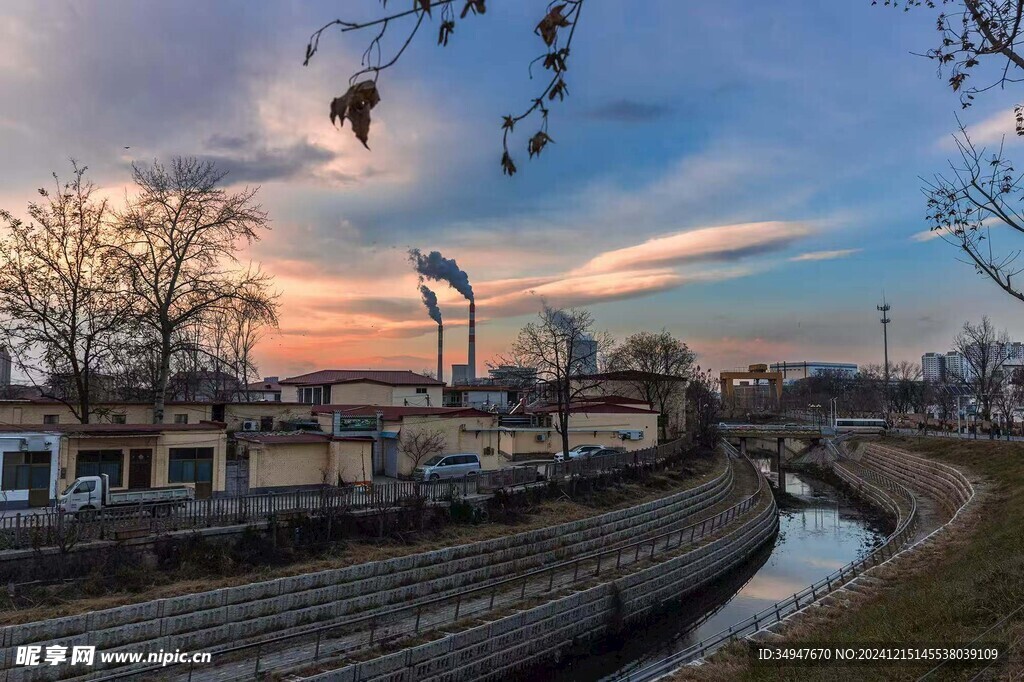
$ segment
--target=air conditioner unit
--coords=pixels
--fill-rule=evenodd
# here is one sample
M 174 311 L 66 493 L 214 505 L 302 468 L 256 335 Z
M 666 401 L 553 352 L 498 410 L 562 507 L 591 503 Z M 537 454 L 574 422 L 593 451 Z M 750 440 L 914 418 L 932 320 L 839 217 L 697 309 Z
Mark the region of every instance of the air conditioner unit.
M 536 442 L 545 442 L 547 441 L 549 437 L 547 433 L 538 433 L 535 438 Z
M 260 422 L 257 420 L 244 420 L 242 423 L 242 431 L 256 432 L 260 430 Z
M 644 430 L 624 430 L 619 432 L 620 437 L 624 440 L 631 440 L 636 441 L 644 439 Z

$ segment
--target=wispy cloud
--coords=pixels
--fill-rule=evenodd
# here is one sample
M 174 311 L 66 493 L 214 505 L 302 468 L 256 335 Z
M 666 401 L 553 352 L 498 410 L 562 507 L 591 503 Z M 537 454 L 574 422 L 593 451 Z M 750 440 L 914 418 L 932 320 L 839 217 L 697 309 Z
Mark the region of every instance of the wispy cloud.
M 941 237 L 941 232 L 936 230 L 924 230 L 913 234 L 910 238 L 912 241 L 919 242 L 927 242 L 935 239 Z
M 753 255 L 777 251 L 812 233 L 811 228 L 805 223 L 772 221 L 692 229 L 648 240 L 638 245 L 614 250 L 595 256 L 581 268 L 579 272 L 604 272 L 646 267 L 676 265 L 704 261 L 735 260 Z
M 827 250 L 820 251 L 807 252 L 788 259 L 793 262 L 810 261 L 817 261 L 830 260 L 844 258 L 862 251 L 864 249 L 856 248 L 849 249 Z
M 1014 110 L 1010 108 L 996 112 L 989 116 L 976 122 L 966 124 L 967 131 L 972 143 L 976 145 L 985 145 L 998 144 L 1002 142 L 1013 143 L 1019 139 L 1016 132 L 1016 120 Z M 937 147 L 948 150 L 956 149 L 955 135 L 951 133 L 939 138 Z

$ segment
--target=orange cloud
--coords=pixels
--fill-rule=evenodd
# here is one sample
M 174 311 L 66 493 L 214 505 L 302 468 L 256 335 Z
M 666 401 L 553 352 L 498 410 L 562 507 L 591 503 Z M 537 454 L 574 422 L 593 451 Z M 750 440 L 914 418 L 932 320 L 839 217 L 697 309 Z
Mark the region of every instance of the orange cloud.
M 737 259 L 746 256 L 778 250 L 801 238 L 811 234 L 811 229 L 802 223 L 771 221 L 710 227 L 690 230 L 651 239 L 641 244 L 603 253 L 593 258 L 580 268 L 580 272 L 603 272 L 659 266 L 677 265 L 698 261 Z

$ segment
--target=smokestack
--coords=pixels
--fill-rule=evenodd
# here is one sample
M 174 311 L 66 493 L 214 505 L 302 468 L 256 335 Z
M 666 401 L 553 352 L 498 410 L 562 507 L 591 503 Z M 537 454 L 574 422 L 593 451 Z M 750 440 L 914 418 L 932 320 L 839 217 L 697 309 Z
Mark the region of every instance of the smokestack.
M 475 314 L 475 302 L 470 299 L 469 315 L 468 350 L 467 365 L 468 363 L 467 374 L 468 378 L 471 382 L 475 380 L 476 376 L 475 371 Z
M 437 363 L 437 379 L 443 382 L 443 325 L 439 323 L 438 326 L 438 340 Z

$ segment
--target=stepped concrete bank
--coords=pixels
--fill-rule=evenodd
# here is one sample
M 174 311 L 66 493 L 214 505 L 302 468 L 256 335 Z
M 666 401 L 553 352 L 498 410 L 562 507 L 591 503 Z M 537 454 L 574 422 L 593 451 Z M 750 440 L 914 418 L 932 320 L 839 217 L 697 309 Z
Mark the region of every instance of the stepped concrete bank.
M 720 577 L 746 560 L 778 531 L 778 516 L 774 500 L 763 478 L 758 476 L 759 485 L 751 507 L 726 527 L 723 535 L 707 543 L 624 576 L 503 618 L 418 646 L 406 648 L 391 654 L 313 676 L 316 681 L 362 682 L 435 681 L 456 682 L 472 680 L 503 679 L 555 658 L 578 642 L 603 636 L 618 624 L 636 620 Z M 752 467 L 748 462 L 737 465 Z
M 3 668 L 11 679 L 56 679 L 73 671 L 65 665 L 32 670 L 14 667 L 14 648 L 20 645 L 94 645 L 109 650 L 139 651 L 172 650 L 217 650 L 218 644 L 235 644 L 268 633 L 276 635 L 315 623 L 323 623 L 354 614 L 364 615 L 397 603 L 406 603 L 482 584 L 574 555 L 658 534 L 721 502 L 732 490 L 733 470 L 728 465 L 708 483 L 649 503 L 574 522 L 481 542 L 383 561 L 143 603 L 52 620 L 7 627 L 0 630 L 4 647 Z

